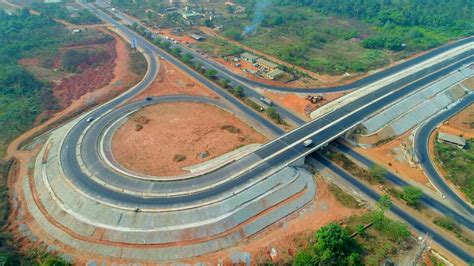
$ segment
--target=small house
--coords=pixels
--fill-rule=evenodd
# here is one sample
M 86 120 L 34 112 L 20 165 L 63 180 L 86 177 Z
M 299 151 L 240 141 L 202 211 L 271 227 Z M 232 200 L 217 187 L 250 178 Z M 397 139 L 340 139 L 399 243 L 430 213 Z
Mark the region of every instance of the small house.
M 278 65 L 265 59 L 261 58 L 260 58 L 256 60 L 256 63 L 261 67 L 269 71 L 272 71 L 278 68 Z
M 242 59 L 243 59 L 252 63 L 255 63 L 259 58 L 259 57 L 253 54 L 246 52 L 240 55 Z

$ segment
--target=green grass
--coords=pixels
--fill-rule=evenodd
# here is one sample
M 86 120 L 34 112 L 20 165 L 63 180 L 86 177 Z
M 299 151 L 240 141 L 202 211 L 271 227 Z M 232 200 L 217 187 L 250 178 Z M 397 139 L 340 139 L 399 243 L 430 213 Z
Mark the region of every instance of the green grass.
M 383 183 L 384 180 L 374 174 L 373 171 L 370 171 L 362 167 L 355 163 L 349 158 L 343 154 L 339 152 L 329 151 L 331 150 L 325 150 L 324 155 L 328 157 L 331 161 L 335 162 L 338 166 L 342 168 L 354 176 L 365 180 L 372 184 Z
M 474 246 L 474 241 L 466 236 L 462 231 L 458 224 L 455 220 L 450 217 L 436 217 L 433 221 L 436 225 L 455 234 L 455 236 L 463 242 L 471 246 Z
M 435 142 L 435 148 L 436 158 L 440 161 L 443 168 L 447 174 L 446 178 L 453 182 L 455 185 L 459 186 L 469 200 L 474 203 L 474 140 L 468 140 L 466 148 L 462 150 L 452 145 Z
M 221 38 L 217 37 L 211 37 L 207 40 L 202 42 L 199 42 L 196 44 L 197 48 L 201 50 L 206 53 L 212 54 L 212 55 L 221 57 L 239 54 L 243 52 L 243 49 Z
M 330 183 L 329 188 L 332 193 L 340 203 L 346 207 L 355 209 L 359 209 L 362 207 L 360 203 L 351 195 L 347 193 L 340 188 L 336 185 L 335 184 L 331 184 Z
M 148 65 L 146 60 L 142 53 L 138 51 L 129 49 L 130 53 L 131 61 L 130 67 L 129 67 L 131 71 L 140 77 L 144 76 L 148 68 Z
M 389 64 L 389 53 L 382 51 L 366 49 L 356 43 L 352 43 L 348 40 L 338 39 L 328 41 L 319 47 L 312 47 L 302 41 L 300 37 L 292 35 L 286 35 L 282 32 L 275 34 L 276 29 L 264 31 L 262 35 L 258 34 L 244 39 L 243 43 L 252 48 L 276 57 L 291 64 L 294 64 L 315 72 L 335 74 L 342 74 L 346 72 L 361 72 L 378 68 Z
M 316 72 L 336 74 L 342 74 L 346 72 L 361 72 L 378 68 L 389 63 L 390 53 L 382 50 L 374 50 L 363 48 L 359 43 L 349 40 L 356 36 L 374 34 L 375 30 L 373 26 L 359 21 L 332 17 L 324 15 L 305 7 L 292 7 L 291 15 L 286 10 L 290 7 L 283 7 L 273 6 L 266 11 L 266 19 L 254 34 L 239 35 L 240 42 L 252 48 L 276 57 L 291 64 L 297 65 Z M 241 32 L 243 27 L 248 24 L 249 20 L 229 18 L 224 24 L 230 25 L 228 31 Z M 274 18 L 278 18 L 283 16 L 283 22 L 275 22 Z

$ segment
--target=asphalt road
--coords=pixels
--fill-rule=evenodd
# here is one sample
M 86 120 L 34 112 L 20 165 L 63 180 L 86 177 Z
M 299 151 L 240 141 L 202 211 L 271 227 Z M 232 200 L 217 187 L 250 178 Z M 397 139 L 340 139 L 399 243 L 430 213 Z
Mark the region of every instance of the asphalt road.
M 472 262 L 474 258 L 468 251 L 461 248 L 450 240 L 428 226 L 397 206 L 393 204 L 390 210 L 401 219 L 421 233 L 427 233 L 432 239 L 467 263 Z M 376 201 L 380 198 L 380 195 L 357 179 L 352 176 L 340 168 L 331 163 L 328 159 L 322 156 L 318 153 L 311 154 L 311 156 L 333 172 L 349 182 L 365 194 L 370 198 Z
M 420 127 L 416 133 L 414 143 L 415 153 L 419 161 L 425 172 L 431 181 L 445 196 L 449 200 L 455 203 L 472 217 L 471 221 L 474 220 L 474 209 L 469 205 L 452 190 L 437 170 L 430 157 L 428 147 L 429 149 L 429 142 L 430 136 L 434 129 L 441 123 L 473 103 L 474 101 L 474 93 L 471 93 L 454 106 L 442 112 L 431 118 Z
M 67 135 L 61 151 L 61 161 L 65 174 L 74 184 L 93 196 L 118 204 L 145 207 L 158 206 L 165 208 L 175 204 L 179 205 L 197 203 L 203 200 L 219 196 L 251 180 L 257 176 L 267 174 L 275 169 L 309 153 L 345 132 L 349 128 L 357 124 L 370 114 L 403 97 L 414 90 L 423 86 L 474 60 L 472 56 L 465 58 L 465 54 L 459 57 L 440 63 L 444 65 L 449 61 L 452 65 L 431 74 L 404 87 L 399 88 L 391 84 L 373 93 L 359 99 L 342 108 L 313 121 L 263 146 L 255 152 L 210 174 L 187 180 L 161 183 L 140 180 L 117 173 L 102 164 L 97 151 L 97 141 L 107 121 L 115 121 L 113 115 L 128 112 L 127 108 L 118 108 L 111 112 L 106 111 L 114 109 L 109 105 L 104 105 L 95 110 L 92 116 L 104 116 L 93 123 L 91 127 L 83 120 L 76 124 Z M 230 176 L 240 174 L 230 181 L 190 195 L 171 197 L 164 196 L 146 197 L 113 191 L 93 181 L 82 171 L 75 152 L 80 136 L 85 131 L 84 143 L 81 147 L 81 156 L 89 170 L 107 183 L 139 193 L 145 192 L 158 194 L 174 192 L 183 192 L 192 189 L 198 189 L 217 183 Z M 313 137 L 314 146 L 310 148 L 303 147 L 302 142 L 311 134 L 317 133 L 317 137 Z M 242 174 L 243 169 L 249 169 Z

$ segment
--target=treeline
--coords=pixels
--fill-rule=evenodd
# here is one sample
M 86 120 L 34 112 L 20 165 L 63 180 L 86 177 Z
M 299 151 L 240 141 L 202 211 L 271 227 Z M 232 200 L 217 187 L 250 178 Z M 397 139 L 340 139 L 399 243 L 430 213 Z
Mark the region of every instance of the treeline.
M 64 3 L 52 3 L 34 2 L 31 4 L 31 8 L 45 16 L 53 18 L 61 19 L 74 24 L 96 24 L 102 21 L 88 10 L 84 9 L 79 9 L 71 11 L 66 8 Z
M 364 40 L 361 44 L 367 48 L 378 49 L 383 48 L 398 51 L 405 49 L 420 50 L 436 46 L 450 39 L 474 34 L 474 5 L 471 0 L 401 0 L 356 0 L 352 1 L 340 0 L 272 0 L 276 4 L 282 6 L 300 6 L 309 7 L 321 13 L 331 15 L 362 20 L 378 26 L 377 33 Z
M 21 14 L 17 14 L 11 16 L 0 10 L 0 128 L 0 143 L 6 143 L 13 138 L 30 127 L 34 122 L 36 118 L 43 110 L 54 109 L 57 107 L 46 82 L 40 81 L 18 64 L 19 59 L 35 55 L 39 58 L 48 58 L 48 55 L 54 54 L 61 42 L 60 36 L 68 31 L 51 19 L 41 16 L 34 16 L 30 15 L 28 10 L 23 10 Z M 0 149 L 0 156 L 3 156 L 2 149 Z

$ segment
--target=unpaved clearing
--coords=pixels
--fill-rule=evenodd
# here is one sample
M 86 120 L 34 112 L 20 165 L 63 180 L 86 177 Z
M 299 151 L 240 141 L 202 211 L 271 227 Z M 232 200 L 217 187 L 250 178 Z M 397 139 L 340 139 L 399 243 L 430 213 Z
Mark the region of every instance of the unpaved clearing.
M 439 131 L 446 133 L 457 135 L 462 135 L 466 138 L 474 138 L 474 104 L 471 105 L 460 112 L 441 125 Z
M 354 148 L 354 149 L 363 154 L 394 173 L 403 177 L 411 179 L 432 189 L 433 189 L 432 185 L 417 164 L 414 163 L 411 157 L 411 151 L 412 143 L 410 139 L 411 130 L 410 131 L 390 142 L 370 149 Z
M 307 121 L 310 121 L 310 113 L 315 110 L 316 110 L 325 104 L 338 98 L 344 95 L 344 93 L 339 93 L 323 94 L 324 100 L 316 104 L 313 104 L 305 98 L 305 96 L 297 94 L 285 93 L 272 92 L 268 90 L 264 90 L 263 92 L 265 96 L 269 98 L 275 102 L 289 109 L 303 118 Z
M 133 114 L 129 120 L 117 130 L 113 138 L 112 149 L 115 158 L 123 166 L 133 171 L 149 175 L 166 176 L 178 175 L 184 173 L 182 168 L 203 162 L 245 145 L 255 143 L 265 143 L 267 139 L 251 128 L 238 118 L 226 111 L 214 106 L 198 103 L 178 102 L 180 103 L 164 103 L 147 107 Z
M 163 59 L 159 61 L 160 67 L 159 74 L 150 87 L 149 87 L 143 92 L 135 98 L 136 100 L 144 98 L 148 96 L 160 96 L 167 95 L 182 94 L 204 96 L 214 98 L 218 98 L 217 94 L 216 94 L 188 75 L 183 72 L 169 62 Z

